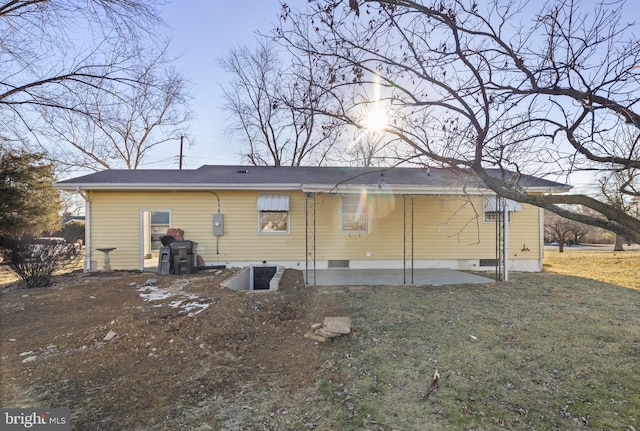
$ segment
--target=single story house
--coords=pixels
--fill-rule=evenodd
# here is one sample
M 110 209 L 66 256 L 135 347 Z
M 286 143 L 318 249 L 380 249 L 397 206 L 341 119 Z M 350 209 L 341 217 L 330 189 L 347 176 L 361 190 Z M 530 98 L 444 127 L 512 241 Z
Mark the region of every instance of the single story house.
M 247 266 L 266 263 L 309 271 L 330 268 L 446 268 L 468 270 L 493 270 L 500 252 L 505 253 L 510 270 L 541 271 L 543 255 L 543 209 L 498 198 L 471 173 L 440 168 L 314 167 L 291 167 L 206 165 L 193 170 L 108 170 L 55 183 L 57 189 L 80 193 L 86 202 L 87 267 L 101 266 L 103 257 L 99 249 L 112 248 L 110 263 L 113 269 L 141 270 L 157 267 L 157 244 L 159 231 L 169 227 L 184 230 L 184 239 L 197 242 L 197 253 L 205 265 Z M 525 175 L 519 182 L 529 193 L 559 193 L 568 191 L 570 186 Z M 505 237 L 502 214 L 507 214 L 508 240 L 503 244 L 497 239 Z

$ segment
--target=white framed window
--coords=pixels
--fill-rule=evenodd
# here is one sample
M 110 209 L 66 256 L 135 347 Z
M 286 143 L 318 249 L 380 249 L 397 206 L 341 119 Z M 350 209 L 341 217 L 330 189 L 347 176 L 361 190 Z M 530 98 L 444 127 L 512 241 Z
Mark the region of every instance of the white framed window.
M 284 234 L 289 233 L 290 229 L 289 222 L 289 195 L 283 194 L 258 194 L 257 208 L 259 213 L 259 233 L 264 234 Z
M 498 202 L 498 198 L 494 197 L 485 197 L 483 208 L 484 222 L 489 223 L 494 223 L 503 219 L 503 208 L 506 207 L 507 213 L 507 223 L 510 223 L 512 219 L 512 213 L 521 211 L 521 205 L 516 201 L 505 199 L 502 203 Z
M 342 233 L 369 233 L 369 209 L 366 195 L 345 195 L 341 197 L 341 204 L 340 208 L 341 212 L 340 216 L 341 230 Z
M 490 223 L 494 223 L 498 220 L 502 221 L 502 212 L 492 211 L 485 211 L 484 214 L 484 222 Z M 511 217 L 512 213 L 508 211 L 508 221 L 510 224 L 511 220 Z

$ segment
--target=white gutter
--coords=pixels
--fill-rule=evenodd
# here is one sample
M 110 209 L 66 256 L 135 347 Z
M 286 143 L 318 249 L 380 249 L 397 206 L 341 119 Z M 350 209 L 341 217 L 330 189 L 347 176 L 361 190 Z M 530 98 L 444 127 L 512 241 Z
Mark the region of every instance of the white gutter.
M 303 192 L 310 193 L 359 193 L 365 190 L 370 193 L 383 194 L 403 194 L 438 193 L 440 189 L 418 185 L 375 184 L 346 184 L 303 184 L 301 188 Z
M 436 195 L 457 195 L 480 196 L 496 196 L 493 190 L 482 188 L 473 189 L 468 187 L 459 187 L 455 188 L 447 187 L 437 187 L 425 185 L 380 184 L 382 185 L 366 184 L 341 184 L 337 185 L 317 184 L 302 184 L 302 191 L 312 193 L 358 193 L 364 190 L 371 193 L 382 194 L 413 194 Z M 548 192 L 549 188 L 528 188 L 527 191 L 534 192 Z
M 86 253 L 84 269 L 87 271 L 90 269 L 91 255 L 91 202 L 86 195 L 81 189 L 78 185 L 75 190 L 85 201 L 85 253 Z
M 139 184 L 131 183 L 91 183 L 75 184 L 71 183 L 63 184 L 57 183 L 53 186 L 60 190 L 75 191 L 80 188 L 87 190 L 111 190 L 115 191 L 122 190 L 134 191 L 135 190 L 159 190 L 163 191 L 170 190 L 197 191 L 226 190 L 301 190 L 301 184 L 270 184 L 260 183 L 240 184 L 236 183 L 232 184 L 203 184 L 157 183 L 143 183 Z
M 539 271 L 543 271 L 544 248 L 544 209 L 539 207 L 538 209 L 539 225 Z
M 319 193 L 355 193 L 363 190 L 384 194 L 411 194 L 476 195 L 495 195 L 494 191 L 484 188 L 458 187 L 454 188 L 441 186 L 436 187 L 428 185 L 384 184 L 333 184 L 267 183 L 221 183 L 201 184 L 189 183 L 185 184 L 175 183 L 142 183 L 138 184 L 132 183 L 55 183 L 54 187 L 60 190 L 70 191 L 87 190 L 118 191 L 151 191 L 155 190 L 162 191 L 170 190 L 175 191 L 200 191 L 223 190 L 287 191 L 300 190 L 304 192 Z M 526 191 L 537 193 L 549 193 L 553 192 L 547 187 L 528 187 Z M 569 191 L 571 186 L 556 188 L 552 191 L 559 192 Z

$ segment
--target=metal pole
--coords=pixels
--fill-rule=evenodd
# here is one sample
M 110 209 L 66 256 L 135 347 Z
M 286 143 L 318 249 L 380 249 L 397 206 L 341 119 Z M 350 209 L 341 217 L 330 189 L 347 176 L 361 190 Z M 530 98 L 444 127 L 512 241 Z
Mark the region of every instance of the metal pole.
M 504 231 L 503 236 L 503 251 L 504 267 L 503 269 L 504 273 L 504 277 L 503 281 L 508 281 L 508 216 L 509 214 L 507 206 L 506 201 L 503 201 L 503 226 Z
M 179 165 L 179 170 L 182 170 L 183 162 L 183 140 L 184 136 L 182 134 L 180 137 L 180 146 Z
M 406 205 L 407 196 L 403 194 L 403 284 L 406 284 L 406 270 L 407 246 L 406 242 L 407 242 L 406 219 L 406 209 L 407 203 Z
M 311 284 L 310 275 L 310 263 L 312 263 L 313 277 L 313 285 L 317 285 L 316 272 L 316 253 L 315 244 L 316 228 L 315 224 L 316 212 L 316 206 L 315 193 L 305 193 L 305 229 L 306 233 L 305 238 L 305 277 L 307 285 Z M 312 254 L 312 262 L 310 262 L 310 254 Z M 312 209 L 309 205 L 313 205 Z
M 414 196 L 410 195 L 403 195 L 403 284 L 407 284 L 407 271 L 408 259 L 410 256 L 410 270 L 411 276 L 410 283 L 414 284 Z M 407 220 L 409 216 L 411 220 Z
M 309 196 L 308 192 L 305 196 L 305 279 L 307 284 L 309 284 Z
M 318 284 L 317 283 L 316 276 L 316 220 L 316 196 L 314 192 L 313 199 L 313 267 L 314 285 Z
M 499 205 L 500 199 L 496 194 L 494 204 L 494 210 L 496 214 L 495 223 L 495 278 L 496 282 L 501 281 L 501 265 L 502 255 L 500 254 L 501 246 L 501 231 L 499 211 Z
M 414 196 L 411 196 L 411 284 L 415 283 L 414 282 Z

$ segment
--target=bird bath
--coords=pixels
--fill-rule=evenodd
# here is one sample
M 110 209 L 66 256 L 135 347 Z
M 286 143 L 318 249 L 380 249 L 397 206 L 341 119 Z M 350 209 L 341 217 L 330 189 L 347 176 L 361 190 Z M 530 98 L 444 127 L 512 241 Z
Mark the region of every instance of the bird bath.
M 106 271 L 111 271 L 110 260 L 109 253 L 117 248 L 114 247 L 110 247 L 112 248 L 97 248 L 97 250 L 103 252 L 104 254 L 104 263 L 103 270 Z

